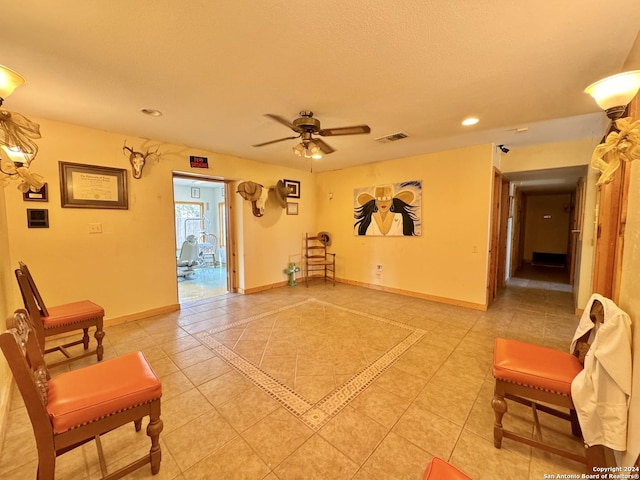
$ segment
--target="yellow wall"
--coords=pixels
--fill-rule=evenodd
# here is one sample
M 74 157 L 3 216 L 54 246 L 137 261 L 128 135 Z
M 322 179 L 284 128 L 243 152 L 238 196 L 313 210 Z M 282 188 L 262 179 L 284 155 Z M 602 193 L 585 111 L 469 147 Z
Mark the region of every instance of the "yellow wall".
M 14 282 L 9 260 L 9 252 L 8 231 L 5 210 L 6 212 L 4 196 L 0 193 L 0 253 L 0 290 L 0 333 L 6 329 L 4 320 L 11 312 L 13 307 L 9 305 L 7 297 L 8 285 Z M 0 358 L 0 445 L 3 443 L 6 427 L 6 419 L 10 398 L 10 374 L 8 366 L 3 355 Z M 4 188 L 12 188 L 11 185 Z
M 633 342 L 634 348 L 632 394 L 629 422 L 629 452 L 626 464 L 631 465 L 640 453 L 640 404 L 640 273 L 640 222 L 640 166 L 637 161 L 631 164 L 631 179 L 629 189 L 629 199 L 627 213 L 627 222 L 625 230 L 621 285 L 619 306 L 629 314 L 633 324 Z M 630 432 L 634 432 L 633 437 Z
M 486 303 L 487 262 L 493 145 L 482 145 L 473 147 L 370 164 L 317 175 L 317 230 L 326 230 L 333 235 L 332 252 L 336 253 L 337 277 L 346 281 L 413 293 L 483 307 Z M 373 237 L 357 236 L 353 227 L 354 189 L 409 180 L 422 180 L 422 235 L 418 237 Z M 383 272 L 378 276 L 375 271 L 375 264 L 383 265 Z
M 514 149 L 505 155 L 501 155 L 500 165 L 500 169 L 503 173 L 560 168 L 573 166 L 586 165 L 589 163 L 594 148 L 599 142 L 599 138 L 592 138 L 566 142 L 544 144 L 528 147 Z

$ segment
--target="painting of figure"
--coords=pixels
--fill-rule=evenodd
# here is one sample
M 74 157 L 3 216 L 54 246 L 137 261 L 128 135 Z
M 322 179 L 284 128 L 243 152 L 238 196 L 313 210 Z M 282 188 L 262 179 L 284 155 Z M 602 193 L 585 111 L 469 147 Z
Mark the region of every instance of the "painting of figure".
M 363 236 L 421 236 L 421 208 L 422 190 L 421 181 L 414 180 L 393 184 L 386 184 L 354 190 L 354 230 L 356 235 Z

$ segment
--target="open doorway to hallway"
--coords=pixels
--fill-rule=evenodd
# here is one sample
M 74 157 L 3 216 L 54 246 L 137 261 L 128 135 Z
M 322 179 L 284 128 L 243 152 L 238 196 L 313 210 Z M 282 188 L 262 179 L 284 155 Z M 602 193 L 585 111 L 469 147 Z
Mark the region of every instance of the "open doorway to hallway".
M 178 291 L 179 303 L 183 304 L 226 294 L 229 290 L 227 263 L 227 222 L 225 192 L 225 185 L 223 181 L 198 177 L 192 177 L 174 174 L 173 183 Z

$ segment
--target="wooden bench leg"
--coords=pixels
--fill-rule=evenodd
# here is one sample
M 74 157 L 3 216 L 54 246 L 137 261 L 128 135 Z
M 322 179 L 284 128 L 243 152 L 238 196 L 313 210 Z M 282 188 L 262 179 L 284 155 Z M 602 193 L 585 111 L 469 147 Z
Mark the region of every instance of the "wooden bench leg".
M 102 321 L 99 321 L 96 327 L 96 331 L 94 336 L 97 342 L 97 346 L 96 350 L 97 356 L 97 360 L 100 361 L 103 359 L 104 348 L 103 347 L 103 340 L 105 333 L 103 327 Z
M 160 404 L 158 400 L 154 405 L 151 406 L 150 421 L 147 427 L 147 434 L 151 439 L 151 443 L 150 456 L 151 469 L 153 476 L 159 472 L 161 459 L 161 449 L 159 439 L 160 434 L 163 429 L 163 423 L 160 417 Z
M 504 397 L 503 393 L 498 391 L 497 386 L 495 391 L 494 396 L 492 400 L 491 405 L 494 411 L 495 418 L 494 427 L 494 447 L 500 449 L 504 433 L 502 421 L 504 415 L 507 411 L 507 404 Z

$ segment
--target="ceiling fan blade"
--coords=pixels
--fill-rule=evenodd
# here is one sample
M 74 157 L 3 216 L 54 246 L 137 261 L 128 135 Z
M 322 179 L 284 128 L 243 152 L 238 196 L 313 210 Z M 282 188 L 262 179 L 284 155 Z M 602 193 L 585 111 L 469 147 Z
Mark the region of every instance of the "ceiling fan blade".
M 318 133 L 319 135 L 324 136 L 352 135 L 359 134 L 366 134 L 370 133 L 370 127 L 367 125 L 358 125 L 354 126 L 342 127 L 337 128 L 333 128 L 321 129 Z
M 320 149 L 324 154 L 329 154 L 334 152 L 335 150 L 321 139 L 315 138 L 314 137 L 313 141 Z
M 294 136 L 282 138 L 275 140 L 270 141 L 261 143 L 259 144 L 251 145 L 254 147 L 259 147 L 275 143 L 287 140 L 299 138 L 299 134 L 298 136 Z
M 290 122 L 284 118 L 278 115 L 272 114 L 265 114 L 264 116 L 268 117 L 286 126 L 294 131 L 298 133 L 302 133 L 302 129 L 294 125 Z

